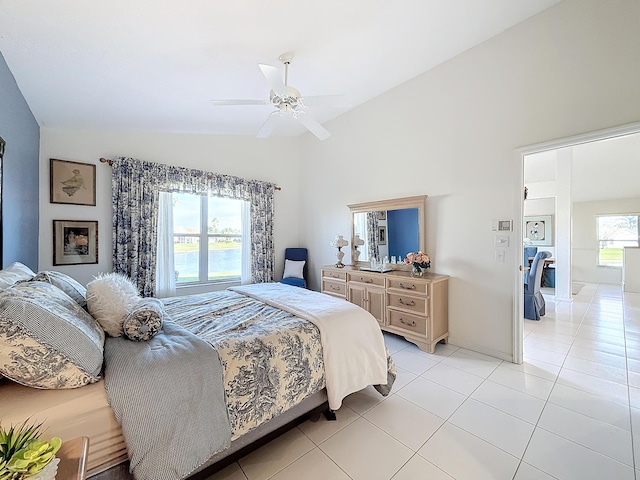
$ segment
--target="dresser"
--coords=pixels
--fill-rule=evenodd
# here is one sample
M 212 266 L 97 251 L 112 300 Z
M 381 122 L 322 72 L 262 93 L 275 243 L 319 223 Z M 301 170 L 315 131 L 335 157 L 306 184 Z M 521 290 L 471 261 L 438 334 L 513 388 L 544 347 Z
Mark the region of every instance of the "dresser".
M 384 273 L 366 271 L 350 266 L 339 268 L 332 266 L 326 266 L 321 268 L 321 291 L 326 294 L 347 300 L 369 311 L 377 320 L 382 330 L 401 335 L 424 351 L 434 353 L 436 344 L 441 340 L 446 343 L 448 339 L 448 276 L 434 273 L 426 273 L 421 277 L 411 277 L 409 272 L 400 270 Z

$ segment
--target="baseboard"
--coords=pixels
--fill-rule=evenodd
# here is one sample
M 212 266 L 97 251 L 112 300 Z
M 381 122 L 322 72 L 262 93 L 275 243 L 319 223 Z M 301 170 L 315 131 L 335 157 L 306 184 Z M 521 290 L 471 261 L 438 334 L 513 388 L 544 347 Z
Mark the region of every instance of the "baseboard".
M 507 361 L 513 364 L 513 354 L 511 353 L 502 352 L 480 346 L 472 343 L 459 340 L 454 337 L 450 336 L 448 343 L 455 346 L 493 357 L 497 359 Z

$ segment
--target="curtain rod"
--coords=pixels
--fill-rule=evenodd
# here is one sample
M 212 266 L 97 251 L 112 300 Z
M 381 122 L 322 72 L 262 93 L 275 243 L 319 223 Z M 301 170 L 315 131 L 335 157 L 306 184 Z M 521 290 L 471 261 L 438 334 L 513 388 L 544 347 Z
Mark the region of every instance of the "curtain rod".
M 98 160 L 102 163 L 106 163 L 111 166 L 113 162 L 111 159 L 101 158 Z M 275 190 L 279 191 L 283 189 L 279 186 L 275 186 Z

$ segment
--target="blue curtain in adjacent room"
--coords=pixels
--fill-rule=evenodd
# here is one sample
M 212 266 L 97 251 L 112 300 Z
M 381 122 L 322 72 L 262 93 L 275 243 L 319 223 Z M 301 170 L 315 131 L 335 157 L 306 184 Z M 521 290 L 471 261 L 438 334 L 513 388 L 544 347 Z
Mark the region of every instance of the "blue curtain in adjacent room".
M 117 157 L 112 162 L 113 238 L 113 271 L 133 278 L 143 296 L 153 296 L 155 291 L 156 256 L 159 192 L 176 192 L 233 198 L 248 201 L 251 206 L 251 283 L 273 282 L 274 272 L 273 218 L 274 211 L 273 200 L 276 184 L 181 167 L 164 165 L 125 157 Z

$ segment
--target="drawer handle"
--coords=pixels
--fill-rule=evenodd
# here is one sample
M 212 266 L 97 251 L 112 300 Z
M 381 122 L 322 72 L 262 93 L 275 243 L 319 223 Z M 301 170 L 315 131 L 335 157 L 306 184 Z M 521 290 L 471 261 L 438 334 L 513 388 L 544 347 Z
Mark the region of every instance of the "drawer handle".
M 333 278 L 339 278 L 339 275 L 332 273 L 329 275 Z
M 415 288 L 417 287 L 413 284 L 409 286 L 406 286 L 402 283 L 400 283 L 399 286 L 404 289 L 413 290 L 417 289 Z
M 402 324 L 412 327 L 415 327 L 416 325 L 415 321 L 412 320 L 410 323 L 406 322 L 401 316 L 399 320 Z
M 368 284 L 373 283 L 373 280 L 371 279 L 366 279 L 365 281 L 364 277 L 360 277 L 360 281 Z
M 330 284 L 331 289 L 333 289 L 335 291 L 340 291 L 340 287 L 339 286 L 331 285 Z
M 399 301 L 400 304 L 407 306 L 415 306 L 415 302 L 412 300 L 408 303 L 407 303 L 400 298 Z

